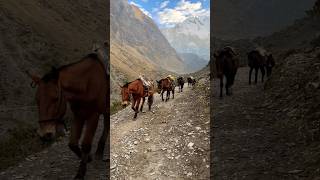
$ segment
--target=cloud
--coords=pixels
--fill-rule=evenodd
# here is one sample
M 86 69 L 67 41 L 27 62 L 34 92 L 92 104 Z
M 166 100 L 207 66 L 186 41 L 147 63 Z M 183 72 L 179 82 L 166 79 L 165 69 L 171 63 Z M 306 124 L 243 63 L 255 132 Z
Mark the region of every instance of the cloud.
M 178 23 L 182 22 L 189 17 L 194 16 L 209 16 L 210 14 L 210 10 L 208 9 L 203 8 L 201 2 L 197 2 L 193 3 L 191 1 L 185 0 L 180 0 L 177 4 L 177 6 L 173 8 L 166 8 L 162 10 L 157 13 L 160 25 L 161 24 L 167 26 L 171 26 Z
M 166 6 L 170 3 L 169 2 L 168 0 L 167 1 L 163 1 L 160 5 L 160 9 L 162 9 L 166 7 L 168 7 Z
M 143 13 L 151 18 L 152 18 L 152 17 L 151 13 L 146 10 L 140 5 L 132 1 L 128 3 L 130 3 L 130 4 L 135 6 L 139 8 Z

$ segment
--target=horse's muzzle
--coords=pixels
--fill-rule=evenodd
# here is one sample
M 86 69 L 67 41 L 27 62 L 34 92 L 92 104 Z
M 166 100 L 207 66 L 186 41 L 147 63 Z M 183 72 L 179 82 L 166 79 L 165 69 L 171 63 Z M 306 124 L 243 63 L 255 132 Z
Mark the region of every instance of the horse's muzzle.
M 128 101 L 124 101 L 122 104 L 123 108 L 124 107 L 128 106 L 129 102 Z

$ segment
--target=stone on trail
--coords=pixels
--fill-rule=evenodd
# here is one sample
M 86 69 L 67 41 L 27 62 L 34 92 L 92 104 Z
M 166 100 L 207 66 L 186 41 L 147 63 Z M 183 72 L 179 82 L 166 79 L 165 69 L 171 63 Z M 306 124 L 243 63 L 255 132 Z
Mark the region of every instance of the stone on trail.
M 187 145 L 189 149 L 193 149 L 193 147 L 194 143 L 191 142 Z

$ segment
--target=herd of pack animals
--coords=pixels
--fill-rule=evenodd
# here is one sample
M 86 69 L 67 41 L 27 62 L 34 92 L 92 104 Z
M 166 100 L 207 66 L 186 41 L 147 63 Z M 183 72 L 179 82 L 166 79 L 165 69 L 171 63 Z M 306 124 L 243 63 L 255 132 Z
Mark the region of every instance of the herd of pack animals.
M 228 96 L 232 95 L 232 91 L 231 87 L 233 86 L 236 74 L 239 67 L 239 56 L 232 47 L 227 46 L 214 52 L 214 56 L 215 60 L 214 62 L 216 70 L 216 75 L 220 80 L 220 96 L 222 99 L 223 95 L 224 77 L 226 78 L 226 82 L 225 87 L 227 97 Z M 254 81 L 257 85 L 258 77 L 258 73 L 260 69 L 261 75 L 261 82 L 264 82 L 265 73 L 269 78 L 272 72 L 272 69 L 275 65 L 275 61 L 271 53 L 267 52 L 264 48 L 257 48 L 247 53 L 249 70 L 249 84 L 251 84 L 251 78 L 253 70 L 255 70 L 255 79 Z
M 177 84 L 179 88 L 179 92 L 183 92 L 183 89 L 185 82 L 184 78 L 181 76 L 178 77 L 176 81 L 173 76 L 170 75 L 165 78 L 156 81 L 157 85 L 151 80 L 147 80 L 142 76 L 135 80 L 124 85 L 123 86 L 119 84 L 121 90 L 122 104 L 125 108 L 132 100 L 131 107 L 135 112 L 134 116 L 134 120 L 139 112 L 142 112 L 146 97 L 148 98 L 148 103 L 149 111 L 151 111 L 151 107 L 153 103 L 154 97 L 154 92 L 158 92 L 161 96 L 162 101 L 166 101 L 167 102 L 170 98 L 170 91 L 172 94 L 172 98 L 174 99 L 175 88 Z M 187 78 L 188 86 L 194 86 L 196 82 L 195 78 L 191 76 Z M 166 99 L 164 99 L 164 94 L 166 91 Z
M 28 71 L 26 73 L 32 80 L 31 86 L 36 89 L 36 100 L 38 107 L 39 121 L 39 128 L 38 133 L 41 139 L 45 141 L 52 141 L 56 138 L 63 135 L 66 127 L 63 118 L 66 112 L 68 102 L 74 117 L 71 123 L 70 137 L 68 145 L 71 150 L 80 160 L 80 162 L 75 179 L 84 179 L 87 168 L 87 163 L 93 160 L 90 154 L 93 140 L 97 127 L 100 115 L 103 115 L 104 119 L 103 131 L 98 143 L 97 151 L 95 153 L 95 158 L 102 160 L 106 141 L 109 134 L 109 130 L 110 126 L 109 122 L 110 108 L 107 103 L 110 91 L 109 84 L 110 84 L 109 69 L 108 43 L 106 42 L 102 47 L 98 48 L 77 62 L 57 68 L 53 68 L 50 72 L 41 77 Z M 137 116 L 139 109 L 142 113 L 145 98 L 148 97 L 148 105 L 150 110 L 153 103 L 154 93 L 158 92 L 161 96 L 162 101 L 169 101 L 171 91 L 174 99 L 174 91 L 177 83 L 179 88 L 179 92 L 183 92 L 183 88 L 185 81 L 183 77 L 178 77 L 176 81 L 171 75 L 156 82 L 157 86 L 151 81 L 140 78 L 121 86 L 122 105 L 126 106 L 131 102 L 131 107 L 134 111 L 134 120 Z M 223 82 L 224 75 L 226 78 L 226 95 L 232 95 L 230 89 L 233 84 L 239 65 L 239 58 L 232 47 L 226 47 L 219 50 L 214 53 L 217 77 L 220 79 L 220 96 L 222 98 Z M 270 77 L 272 68 L 275 64 L 272 55 L 258 50 L 252 50 L 248 55 L 248 64 L 250 68 L 249 79 L 249 83 L 251 83 L 251 73 L 255 68 L 255 83 L 257 83 L 257 77 L 259 68 L 262 74 L 262 81 L 264 80 L 265 70 Z M 191 76 L 187 78 L 188 86 L 195 86 L 196 80 Z M 164 92 L 166 92 L 166 99 L 164 99 Z M 80 143 L 81 135 L 83 138 Z M 85 124 L 86 128 L 83 128 Z

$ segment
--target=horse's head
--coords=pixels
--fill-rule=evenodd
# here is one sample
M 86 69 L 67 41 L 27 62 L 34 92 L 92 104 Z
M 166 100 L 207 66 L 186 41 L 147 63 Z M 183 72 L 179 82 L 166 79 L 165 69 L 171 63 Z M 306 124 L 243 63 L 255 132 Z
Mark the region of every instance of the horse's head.
M 124 107 L 128 106 L 130 101 L 130 96 L 129 91 L 128 84 L 126 84 L 123 86 L 119 85 L 121 89 L 122 105 Z
M 162 80 L 157 81 L 159 80 L 155 81 L 157 82 L 157 91 L 160 95 L 162 88 Z
M 61 119 L 62 119 L 66 111 L 66 101 L 62 94 L 62 90 L 58 83 L 58 74 L 54 70 L 42 78 L 40 78 L 33 74 L 27 73 L 32 79 L 32 87 L 36 87 L 37 85 L 36 100 L 38 106 L 39 116 L 39 128 L 38 133 L 42 140 L 53 140 L 56 136 L 56 134 L 60 134 L 64 129 L 64 124 Z

